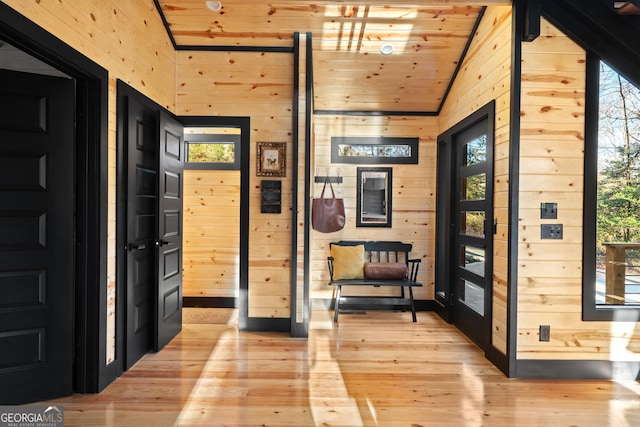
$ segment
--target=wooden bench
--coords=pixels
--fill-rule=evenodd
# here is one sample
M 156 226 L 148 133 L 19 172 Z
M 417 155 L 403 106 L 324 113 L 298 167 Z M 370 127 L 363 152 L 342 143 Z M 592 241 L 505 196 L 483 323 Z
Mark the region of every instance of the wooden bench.
M 369 263 L 404 263 L 406 274 L 404 278 L 368 278 L 363 276 L 356 278 L 335 278 L 336 261 L 333 256 L 328 256 L 328 266 L 331 279 L 328 284 L 337 287 L 333 297 L 334 315 L 334 322 L 338 322 L 339 311 L 341 304 L 356 304 L 389 305 L 407 307 L 411 309 L 413 322 L 417 322 L 412 287 L 422 287 L 422 283 L 416 281 L 421 259 L 411 259 L 409 255 L 412 249 L 412 244 L 395 241 L 340 241 L 330 243 L 330 248 L 334 253 L 333 246 L 364 246 L 364 257 L 363 264 Z M 344 286 L 400 287 L 400 297 L 384 296 L 342 296 L 342 290 Z M 405 296 L 405 287 L 408 291 L 408 297 Z M 384 268 L 384 264 L 377 265 Z

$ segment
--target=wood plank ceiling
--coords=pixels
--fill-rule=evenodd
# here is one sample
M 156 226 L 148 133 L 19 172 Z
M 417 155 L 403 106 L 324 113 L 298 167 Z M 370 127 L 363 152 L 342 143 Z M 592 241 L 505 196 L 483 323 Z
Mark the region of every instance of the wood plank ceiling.
M 399 113 L 434 113 L 438 110 L 484 5 L 491 4 L 510 4 L 511 0 L 478 1 L 474 0 L 426 0 L 409 2 L 375 1 L 364 2 L 320 1 L 307 2 L 292 0 L 269 2 L 253 0 L 222 0 L 220 11 L 209 10 L 204 0 L 156 0 L 156 5 L 163 16 L 177 49 L 214 49 L 228 47 L 238 48 L 293 47 L 293 32 L 312 33 L 314 72 L 314 110 L 337 111 L 369 111 Z M 383 55 L 380 50 L 385 43 L 393 45 L 393 54 Z

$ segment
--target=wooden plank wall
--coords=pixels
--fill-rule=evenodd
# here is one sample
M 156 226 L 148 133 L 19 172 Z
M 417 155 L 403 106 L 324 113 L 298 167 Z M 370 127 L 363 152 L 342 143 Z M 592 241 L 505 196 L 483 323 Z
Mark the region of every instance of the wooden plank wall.
M 251 166 L 249 316 L 289 318 L 291 232 L 290 213 L 286 208 L 280 216 L 259 213 L 260 179 L 255 173 L 255 142 L 260 141 L 287 141 L 287 177 L 283 177 L 283 206 L 291 206 L 291 121 L 293 56 L 281 53 L 212 52 L 174 52 L 152 1 L 96 1 L 68 0 L 46 1 L 2 0 L 6 4 L 109 70 L 109 171 L 108 282 L 111 301 L 115 301 L 115 253 L 116 79 L 121 79 L 178 115 L 251 116 Z M 312 232 L 312 298 L 329 298 L 331 292 L 326 286 L 328 241 L 343 239 L 398 239 L 414 243 L 414 254 L 424 260 L 419 279 L 428 285 L 416 295 L 420 300 L 433 298 L 433 282 L 436 136 L 493 98 L 497 101 L 495 164 L 495 214 L 499 228 L 494 240 L 494 260 L 493 345 L 506 352 L 507 216 L 511 10 L 507 5 L 489 7 L 439 118 L 326 116 L 315 116 L 315 162 L 321 176 L 329 166 L 334 174 L 338 166 L 345 182 L 336 189 L 346 199 L 348 222 L 343 231 L 329 235 Z M 612 348 L 625 347 L 635 323 L 581 322 L 582 159 L 584 119 L 584 52 L 548 23 L 543 21 L 542 36 L 532 43 L 523 43 L 522 142 L 519 242 L 518 278 L 518 359 L 612 359 Z M 420 164 L 393 167 L 393 229 L 355 229 L 355 165 L 330 165 L 330 136 L 418 136 L 420 140 Z M 565 238 L 559 242 L 542 242 L 539 238 L 539 203 L 553 201 L 559 202 L 559 221 L 565 225 Z M 197 187 L 207 174 L 189 174 L 190 195 L 196 198 L 215 187 L 212 183 Z M 551 324 L 551 342 L 537 342 L 538 324 Z M 109 324 L 107 363 L 114 357 L 114 323 Z M 187 218 L 188 226 L 204 226 Z M 216 217 L 220 212 L 203 208 Z M 227 296 L 229 289 L 217 293 Z
M 547 21 L 542 20 L 542 35 L 532 43 L 523 43 L 523 66 L 520 183 L 520 208 L 518 276 L 518 334 L 517 357 L 523 359 L 638 360 L 638 356 L 627 349 L 639 347 L 640 339 L 634 332 L 635 322 L 582 322 L 582 217 L 583 195 L 585 104 L 585 51 Z M 564 225 L 563 240 L 540 240 L 540 223 L 560 223 Z M 558 220 L 541 220 L 539 210 L 542 202 L 558 202 Z M 551 325 L 551 341 L 542 343 L 538 339 L 538 328 L 540 324 Z
M 418 279 L 426 285 L 415 292 L 415 299 L 433 299 L 433 264 L 435 245 L 435 196 L 437 121 L 436 117 L 370 116 L 349 116 L 315 115 L 315 169 L 321 177 L 326 176 L 327 168 L 332 176 L 339 172 L 344 184 L 335 185 L 336 197 L 344 197 L 346 212 L 346 224 L 343 230 L 328 234 L 312 231 L 311 240 L 312 299 L 326 300 L 331 298 L 332 290 L 327 284 L 329 277 L 326 260 L 329 253 L 329 242 L 341 240 L 399 240 L 413 244 L 412 257 L 423 259 Z M 393 168 L 392 197 L 392 228 L 356 228 L 356 167 L 372 165 L 331 164 L 331 136 L 374 136 L 397 137 L 419 137 L 419 165 L 379 165 Z M 319 197 L 323 184 L 314 184 L 313 197 Z M 355 295 L 356 290 L 348 295 Z M 381 287 L 380 292 L 387 291 Z
M 543 20 L 541 36 L 532 43 L 523 43 L 520 186 L 518 294 L 518 358 L 573 358 L 587 350 L 575 345 L 574 339 L 578 338 L 579 331 L 596 324 L 581 322 L 581 294 L 583 169 L 586 52 L 547 22 Z M 541 202 L 558 202 L 558 219 L 551 222 L 564 224 L 564 239 L 558 241 L 540 240 L 540 224 L 547 221 L 540 220 L 540 206 Z M 538 325 L 542 323 L 551 325 L 552 342 L 544 343 L 538 341 Z M 562 354 L 557 354 L 558 346 L 562 347 Z
M 511 52 L 511 6 L 494 6 L 487 9 L 454 84 L 439 117 L 438 124 L 440 132 L 447 130 L 478 109 L 492 100 L 496 100 L 495 142 L 494 151 L 494 215 L 498 225 L 494 241 L 492 345 L 505 354 L 507 350 L 507 284 L 508 250 L 507 242 L 508 206 L 509 135 Z
M 108 240 L 108 286 L 110 306 L 108 322 L 107 363 L 113 360 L 115 345 L 115 266 L 116 150 L 116 80 L 120 79 L 171 111 L 174 111 L 175 85 L 174 50 L 152 1 L 129 1 L 107 0 L 96 1 L 74 0 L 41 1 L 3 0 L 3 2 L 109 71 L 108 130 L 109 149 Z
M 239 245 L 240 223 L 239 219 L 240 209 L 240 170 L 184 170 L 184 200 L 183 249 L 184 253 L 183 270 L 183 297 L 214 297 L 237 298 L 239 288 Z
M 251 121 L 251 147 L 241 147 L 250 150 L 250 185 L 249 288 L 249 317 L 288 318 L 290 314 L 291 258 L 291 163 L 293 83 L 293 55 L 289 53 L 235 52 L 201 52 L 179 51 L 176 55 L 176 114 L 199 116 L 249 116 Z M 256 145 L 258 141 L 287 142 L 287 165 L 286 178 L 256 177 Z M 282 179 L 282 204 L 284 208 L 281 214 L 260 214 L 260 179 Z M 218 208 L 211 206 L 201 214 L 215 216 Z

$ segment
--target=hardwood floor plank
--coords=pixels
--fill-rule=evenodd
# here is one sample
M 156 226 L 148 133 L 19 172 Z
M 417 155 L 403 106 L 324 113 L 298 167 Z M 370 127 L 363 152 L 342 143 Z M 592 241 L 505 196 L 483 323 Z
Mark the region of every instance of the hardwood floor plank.
M 418 323 L 411 322 L 410 313 L 376 312 L 341 314 L 339 324 L 333 324 L 329 311 L 313 311 L 308 340 L 292 338 L 280 333 L 238 332 L 236 324 L 185 324 L 181 333 L 160 353 L 150 353 L 100 394 L 76 395 L 49 402 L 65 406 L 65 426 L 410 426 L 499 426 L 546 426 L 550 425 L 630 427 L 640 425 L 640 385 L 636 382 L 526 380 L 508 379 L 485 359 L 483 352 L 456 329 L 432 313 L 418 313 Z

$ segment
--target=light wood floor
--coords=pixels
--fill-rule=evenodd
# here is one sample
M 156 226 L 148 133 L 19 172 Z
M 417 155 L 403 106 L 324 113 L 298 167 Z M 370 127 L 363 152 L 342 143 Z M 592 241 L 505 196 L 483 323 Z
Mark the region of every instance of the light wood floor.
M 640 386 L 638 382 L 516 380 L 507 378 L 487 361 L 480 350 L 455 329 L 432 313 L 418 313 L 418 323 L 411 323 L 410 313 L 370 312 L 363 314 L 341 314 L 339 326 L 332 324 L 329 311 L 313 312 L 309 339 L 291 339 L 284 334 L 239 332 L 232 317 L 227 324 L 186 323 L 182 333 L 161 352 L 147 355 L 99 395 L 77 395 L 51 402 L 65 406 L 65 426 L 417 426 L 569 426 L 628 427 L 640 425 Z

